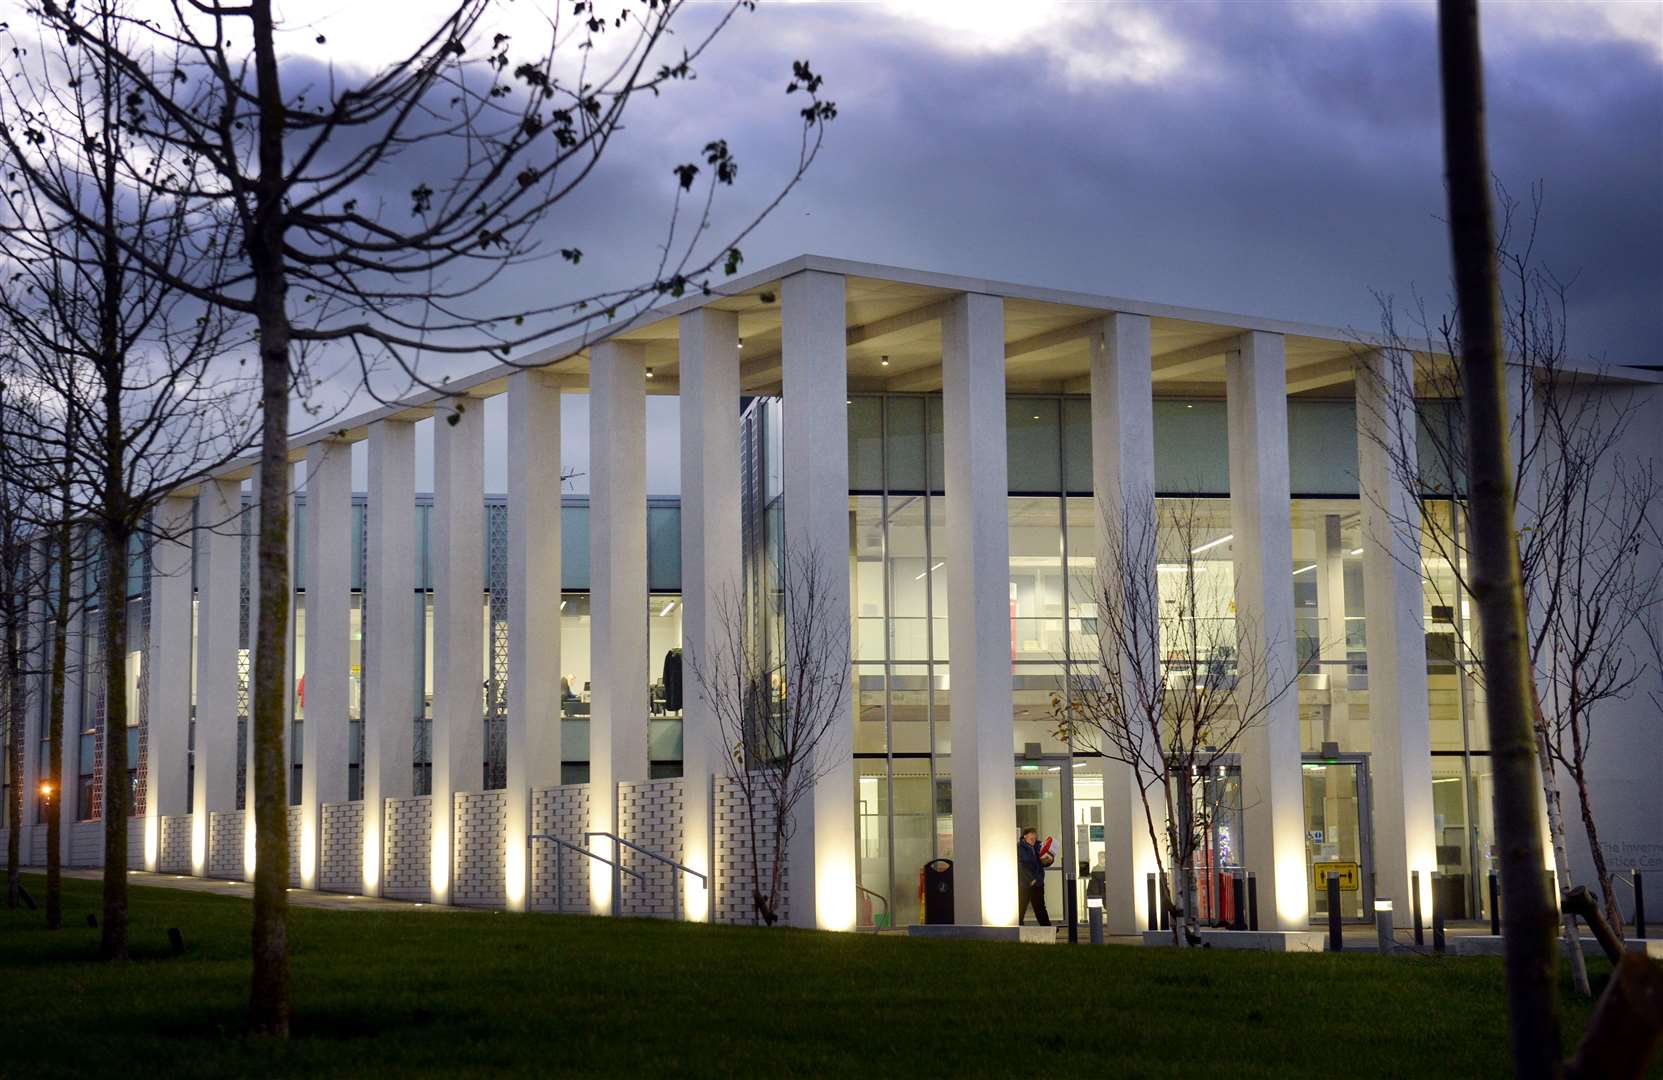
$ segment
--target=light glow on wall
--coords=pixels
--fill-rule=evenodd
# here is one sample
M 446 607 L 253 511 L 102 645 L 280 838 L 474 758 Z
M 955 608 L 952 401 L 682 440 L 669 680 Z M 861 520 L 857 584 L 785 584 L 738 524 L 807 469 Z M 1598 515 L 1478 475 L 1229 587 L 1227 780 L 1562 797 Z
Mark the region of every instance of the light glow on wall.
M 825 930 L 842 931 L 852 930 L 856 923 L 856 884 L 852 859 L 835 859 L 828 854 L 816 853 L 816 920 L 818 928 Z
M 378 894 L 380 882 L 380 860 L 379 856 L 381 843 L 380 833 L 378 824 L 368 819 L 371 815 L 367 814 L 364 830 L 364 843 L 362 855 L 362 873 L 364 890 L 367 895 Z
M 315 888 L 316 856 L 316 841 L 317 829 L 312 807 L 303 808 L 300 842 L 300 870 L 302 886 L 306 888 Z
M 1275 864 L 1275 887 L 1278 930 L 1309 930 L 1309 896 L 1305 881 L 1308 870 L 1308 861 L 1302 846 L 1298 851 L 1289 846 L 1287 853 L 1279 856 Z
M 206 850 L 208 821 L 209 815 L 205 813 L 195 813 L 192 817 L 192 844 L 191 851 L 192 871 L 194 876 L 206 876 Z
M 147 812 L 144 825 L 144 864 L 148 871 L 155 872 L 158 868 L 159 834 L 159 820 L 155 814 Z
M 523 911 L 525 907 L 526 890 L 527 850 L 523 830 L 510 829 L 508 834 L 505 883 L 507 906 L 510 911 Z
M 244 875 L 246 880 L 252 881 L 255 877 L 257 845 L 252 785 L 249 785 L 247 802 L 248 808 L 244 813 Z
M 449 835 L 447 822 L 437 819 L 433 822 L 430 855 L 430 889 L 432 901 L 436 903 L 448 903 L 450 879 Z
M 710 911 L 710 898 L 708 884 L 709 872 L 707 842 L 704 836 L 685 838 L 684 863 L 691 869 L 707 875 L 706 879 L 702 880 L 689 874 L 678 874 L 684 883 L 684 908 L 686 919 L 695 922 L 707 921 Z
M 609 914 L 611 910 L 613 868 L 597 860 L 590 860 L 590 889 L 591 909 L 593 914 Z M 615 860 L 613 844 L 609 837 L 599 836 L 590 838 L 590 846 L 602 859 Z
M 1019 892 L 1016 861 L 1013 844 L 984 844 L 981 854 L 981 903 L 983 924 L 999 926 L 1013 926 L 1017 924 L 1019 912 Z M 993 835 L 1004 836 L 1004 830 Z

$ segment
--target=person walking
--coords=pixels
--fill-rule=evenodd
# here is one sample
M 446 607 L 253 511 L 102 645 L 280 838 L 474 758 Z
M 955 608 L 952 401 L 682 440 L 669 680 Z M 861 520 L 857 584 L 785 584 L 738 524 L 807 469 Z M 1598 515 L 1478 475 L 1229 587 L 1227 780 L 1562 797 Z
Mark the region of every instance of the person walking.
M 1037 829 L 1027 828 L 1022 831 L 1018 846 L 1019 878 L 1021 893 L 1019 924 L 1025 921 L 1028 909 L 1032 906 L 1038 925 L 1052 926 L 1045 900 L 1045 877 L 1046 867 L 1038 846 Z

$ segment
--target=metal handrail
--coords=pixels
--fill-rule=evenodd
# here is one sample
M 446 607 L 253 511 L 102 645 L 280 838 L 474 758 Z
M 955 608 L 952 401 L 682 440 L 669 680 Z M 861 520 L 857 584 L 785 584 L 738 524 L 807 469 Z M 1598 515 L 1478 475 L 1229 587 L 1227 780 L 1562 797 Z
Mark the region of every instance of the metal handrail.
M 889 921 L 890 905 L 887 897 L 857 883 L 855 886 L 858 892 L 872 897 L 882 902 L 884 909 L 883 913 L 887 922 Z M 879 929 L 874 918 L 872 929 L 874 933 Z
M 586 843 L 591 837 L 602 836 L 670 867 L 698 877 L 708 892 L 709 880 L 706 874 L 678 862 L 660 853 L 652 851 L 610 832 L 602 831 L 590 831 L 583 834 Z M 673 879 L 672 884 L 672 900 L 673 918 L 678 922 L 681 918 L 680 888 Z
M 529 834 L 527 838 L 528 858 L 533 840 L 545 840 L 553 843 L 558 847 L 555 859 L 556 895 L 557 913 L 564 914 L 563 863 L 559 856 L 559 850 L 564 849 L 580 853 L 630 875 L 644 883 L 645 879 L 643 875 L 588 848 L 549 834 Z M 614 904 L 616 904 L 616 891 L 614 891 Z

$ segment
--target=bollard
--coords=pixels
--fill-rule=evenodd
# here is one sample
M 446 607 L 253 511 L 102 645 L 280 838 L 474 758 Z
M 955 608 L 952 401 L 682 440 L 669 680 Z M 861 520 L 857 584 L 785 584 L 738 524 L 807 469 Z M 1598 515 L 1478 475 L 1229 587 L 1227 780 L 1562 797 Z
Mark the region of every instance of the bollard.
M 1089 943 L 1095 945 L 1104 944 L 1103 902 L 1101 898 L 1093 897 L 1087 897 L 1087 904 L 1089 931 Z
M 1340 893 L 1338 873 L 1329 873 L 1327 880 L 1327 900 L 1329 931 L 1329 945 L 1330 951 L 1338 952 L 1343 950 L 1343 941 L 1340 912 Z
M 1240 872 L 1231 875 L 1232 894 L 1234 910 L 1231 929 L 1238 931 L 1243 931 L 1247 929 L 1245 906 L 1245 883 Z
M 1416 870 L 1411 872 L 1412 906 L 1412 912 L 1415 946 L 1424 947 L 1424 936 L 1422 918 L 1421 891 L 1420 886 L 1420 872 Z
M 1634 919 L 1637 937 L 1641 940 L 1647 939 L 1647 931 L 1644 899 L 1643 880 L 1641 872 L 1638 868 L 1633 868 L 1631 872 L 1634 897 Z
M 1064 904 L 1068 934 L 1067 940 L 1069 944 L 1078 944 L 1077 879 L 1065 878 L 1065 889 Z
M 1394 941 L 1393 914 L 1393 901 L 1389 898 L 1377 898 L 1374 902 L 1375 919 L 1377 930 L 1377 947 L 1381 955 L 1388 955 L 1393 951 Z
M 1155 932 L 1160 929 L 1159 906 L 1157 902 L 1156 875 L 1152 872 L 1147 875 L 1147 909 L 1148 931 Z
M 1251 931 L 1258 931 L 1259 925 L 1257 891 L 1256 875 L 1249 871 L 1247 882 L 1248 895 L 1249 927 Z
M 1162 870 L 1160 874 L 1159 930 L 1164 931 L 1170 929 L 1169 916 L 1165 898 L 1168 894 L 1167 874 Z
M 1489 905 L 1491 934 L 1496 937 L 1501 935 L 1499 904 L 1499 888 L 1497 875 L 1493 870 L 1488 876 Z
M 1436 953 L 1443 953 L 1446 949 L 1445 928 L 1443 915 L 1434 901 L 1433 924 L 1433 948 Z

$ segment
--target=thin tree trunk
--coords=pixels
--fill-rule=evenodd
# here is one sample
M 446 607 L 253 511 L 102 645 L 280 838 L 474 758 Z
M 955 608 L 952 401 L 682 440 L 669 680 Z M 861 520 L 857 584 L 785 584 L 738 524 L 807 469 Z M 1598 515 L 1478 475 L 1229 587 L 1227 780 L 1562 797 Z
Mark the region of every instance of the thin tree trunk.
M 19 614 L 23 596 L 8 583 L 5 605 L 4 648 L 6 671 L 6 735 L 7 805 L 5 809 L 7 829 L 7 878 L 6 903 L 8 908 L 15 908 L 19 903 L 22 813 L 23 803 L 22 778 L 22 759 L 26 713 L 24 667 L 19 638 L 25 624 Z
M 53 622 L 54 631 L 47 738 L 48 747 L 47 782 L 46 905 L 46 923 L 49 930 L 59 929 L 62 924 L 61 851 L 61 821 L 64 792 L 62 780 L 62 750 L 67 671 L 67 632 L 70 619 L 73 528 L 71 523 L 72 509 L 67 482 L 60 504 L 60 521 L 57 527 L 57 583 Z
M 1576 783 L 1581 817 L 1587 835 L 1591 855 L 1601 887 L 1607 919 L 1614 931 L 1621 937 L 1625 935 L 1625 926 L 1617 900 L 1613 878 L 1604 856 L 1591 806 L 1591 799 L 1584 772 L 1578 767 L 1574 777 Z
M 102 812 L 104 821 L 103 910 L 101 925 L 101 955 L 111 962 L 125 962 L 128 957 L 128 890 L 127 885 L 129 789 L 127 743 L 128 714 L 126 688 L 127 618 L 127 550 L 129 531 L 121 520 L 107 517 L 103 524 L 104 551 L 103 628 L 105 714 L 104 793 Z
M 288 440 L 290 324 L 286 312 L 286 271 L 283 253 L 283 111 L 270 0 L 252 0 L 251 11 L 259 110 L 259 177 L 255 193 L 255 218 L 248 240 L 261 354 L 262 422 L 259 486 L 258 583 L 256 651 L 252 689 L 256 849 L 252 943 L 250 1026 L 253 1033 L 287 1039 L 290 1019 L 290 967 L 286 928 L 289 865 L 284 740 L 288 619 L 291 600 L 287 552 L 289 467 Z
M 1534 788 L 1538 781 L 1532 702 L 1533 680 L 1527 644 L 1522 578 L 1516 536 L 1505 371 L 1499 323 L 1499 301 L 1485 133 L 1481 54 L 1476 0 L 1440 0 L 1439 16 L 1443 120 L 1450 228 L 1463 355 L 1459 358 L 1468 413 L 1469 479 L 1474 562 L 1473 595 L 1479 610 L 1483 661 L 1489 695 L 1488 722 L 1494 780 L 1495 823 L 1503 892 L 1505 969 L 1513 1064 L 1519 1077 L 1558 1077 L 1562 1071 L 1552 907 L 1547 893 Z
M 1538 725 L 1537 734 L 1537 753 L 1542 764 L 1541 775 L 1545 810 L 1558 873 L 1568 880 L 1569 872 L 1568 850 L 1565 839 L 1563 805 L 1544 730 Z M 1570 958 L 1574 989 L 1583 996 L 1591 996 L 1591 989 L 1576 916 L 1561 906 L 1562 939 Z

